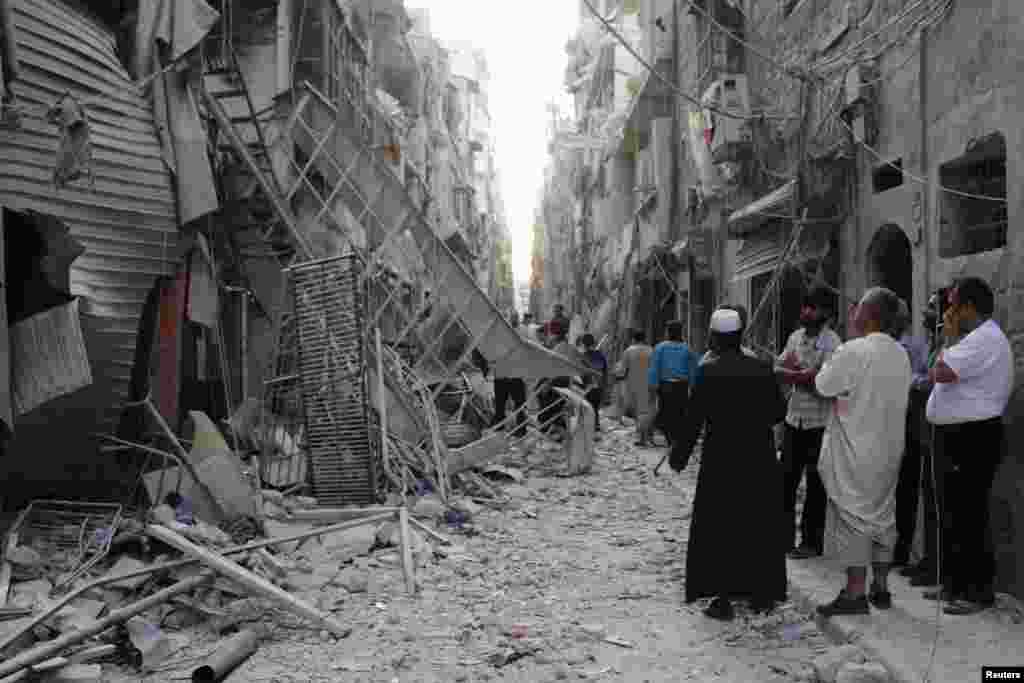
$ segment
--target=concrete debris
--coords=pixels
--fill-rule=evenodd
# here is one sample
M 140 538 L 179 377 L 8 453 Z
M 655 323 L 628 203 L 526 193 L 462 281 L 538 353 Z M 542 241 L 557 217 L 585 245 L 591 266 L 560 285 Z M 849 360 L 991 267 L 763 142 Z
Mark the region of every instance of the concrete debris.
M 79 599 L 59 611 L 54 618 L 55 626 L 59 632 L 64 633 L 85 628 L 96 620 L 101 612 L 107 607 L 106 603 L 101 601 L 88 599 Z
M 108 571 L 108 575 L 114 577 L 135 572 L 145 568 L 146 564 L 136 559 L 126 555 L 122 555 Z M 148 576 L 142 575 L 120 581 L 109 585 L 114 588 L 120 588 L 128 590 L 134 590 L 138 588 L 148 580 Z
M 43 578 L 13 584 L 11 591 L 11 597 L 8 604 L 15 607 L 41 608 L 49 602 L 49 596 L 53 588 L 53 583 L 47 579 Z
M 125 627 L 132 645 L 140 653 L 142 660 L 142 668 L 147 671 L 153 670 L 166 660 L 174 649 L 171 641 L 159 627 L 139 615 L 128 620 Z
M 865 663 L 865 657 L 861 650 L 854 645 L 844 645 L 844 646 L 832 649 L 823 654 L 815 660 L 813 664 L 817 678 L 820 683 L 836 683 L 839 670 L 847 663 L 860 664 Z
M 415 505 L 412 509 L 413 515 L 421 519 L 434 520 L 442 518 L 445 514 L 447 508 L 441 500 L 436 494 L 429 494 L 416 499 Z
M 22 545 L 17 545 L 6 553 L 5 559 L 15 567 L 15 572 L 19 569 L 35 569 L 40 567 L 43 563 L 43 559 L 40 553 L 36 550 L 30 547 Z
M 875 662 L 869 662 L 861 664 L 850 662 L 846 662 L 839 670 L 835 678 L 836 683 L 891 683 L 892 679 L 888 670 L 881 663 Z

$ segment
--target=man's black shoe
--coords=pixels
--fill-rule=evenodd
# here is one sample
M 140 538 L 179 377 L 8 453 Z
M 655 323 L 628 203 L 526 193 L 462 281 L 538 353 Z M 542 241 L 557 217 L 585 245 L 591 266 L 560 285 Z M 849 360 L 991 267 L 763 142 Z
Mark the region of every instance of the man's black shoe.
M 734 619 L 735 613 L 732 603 L 728 600 L 721 598 L 715 598 L 711 604 L 704 611 L 705 616 L 714 619 L 724 621 L 730 621 Z
M 808 559 L 821 556 L 822 552 L 817 550 L 817 549 L 805 546 L 802 546 L 788 553 L 790 558 L 799 560 L 804 559 Z
M 888 591 L 872 590 L 869 596 L 869 601 L 871 605 L 878 609 L 890 609 L 892 606 L 892 597 L 891 592 Z
M 918 587 L 927 587 L 936 586 L 940 583 L 937 575 L 933 572 L 924 572 L 919 574 L 918 574 L 911 577 L 910 582 L 911 586 Z
M 834 616 L 855 615 L 866 615 L 870 613 L 869 601 L 866 595 L 854 598 L 850 597 L 843 590 L 832 602 L 825 605 L 821 605 L 817 607 L 817 611 L 822 617 L 829 618 Z

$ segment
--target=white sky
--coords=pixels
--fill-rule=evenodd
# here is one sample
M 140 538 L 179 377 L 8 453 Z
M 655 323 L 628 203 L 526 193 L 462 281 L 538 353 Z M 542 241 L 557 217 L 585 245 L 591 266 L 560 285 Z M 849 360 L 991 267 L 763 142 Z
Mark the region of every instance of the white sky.
M 565 45 L 577 26 L 578 0 L 527 0 L 521 3 L 502 0 L 406 0 L 409 8 L 429 9 L 431 30 L 438 39 L 467 41 L 486 52 L 491 78 L 489 95 L 497 160 L 508 222 L 514 243 L 514 271 L 517 282 L 526 282 L 529 274 L 530 232 L 547 161 L 548 104 L 555 101 L 568 113 L 571 102 L 564 88 L 564 76 L 567 59 Z

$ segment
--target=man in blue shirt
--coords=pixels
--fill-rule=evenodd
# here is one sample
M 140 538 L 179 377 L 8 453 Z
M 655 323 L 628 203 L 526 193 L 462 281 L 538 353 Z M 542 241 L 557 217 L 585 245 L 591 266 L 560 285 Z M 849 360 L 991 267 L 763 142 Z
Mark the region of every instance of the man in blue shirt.
M 658 392 L 659 406 L 656 424 L 665 435 L 670 447 L 677 440 L 680 427 L 684 422 L 688 404 L 690 383 L 695 377 L 700 359 L 682 339 L 683 326 L 680 321 L 672 321 L 667 326 L 667 339 L 656 346 L 651 358 L 648 374 L 648 383 Z

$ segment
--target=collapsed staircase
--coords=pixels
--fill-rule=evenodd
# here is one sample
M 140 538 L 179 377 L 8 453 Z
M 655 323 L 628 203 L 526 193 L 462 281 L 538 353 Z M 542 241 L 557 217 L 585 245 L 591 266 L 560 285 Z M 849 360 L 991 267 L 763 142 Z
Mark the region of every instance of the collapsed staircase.
M 419 352 L 411 370 L 432 388 L 433 401 L 455 380 L 476 350 L 491 361 L 502 359 L 520 367 L 526 380 L 583 374 L 586 370 L 519 336 L 426 219 L 384 155 L 387 146 L 376 144 L 387 122 L 366 97 L 366 87 L 335 87 L 330 98 L 306 82 L 299 87 L 295 103 L 271 144 L 267 144 L 259 114 L 254 109 L 236 59 L 229 45 L 218 62 L 211 62 L 201 97 L 213 127 L 216 152 L 232 157 L 244 166 L 249 180 L 235 187 L 235 198 L 258 214 L 252 217 L 276 253 L 283 253 L 282 240 L 287 240 L 295 269 L 338 258 L 335 254 L 316 253 L 303 225 L 318 225 L 344 235 L 351 253 L 362 262 L 356 290 L 364 292 L 369 303 L 360 324 L 357 354 L 361 361 L 362 385 L 370 394 L 377 381 L 367 381 L 376 367 L 374 335 L 388 316 L 393 324 L 385 342 L 392 349 L 414 347 Z M 433 296 L 415 309 L 404 304 L 402 288 L 391 280 L 396 262 L 413 265 Z M 427 425 L 402 384 L 384 372 L 389 414 L 426 429 Z M 318 492 L 336 491 L 337 473 L 318 482 L 318 466 L 331 460 L 353 462 L 343 439 L 320 439 L 324 451 L 313 461 L 314 485 Z M 362 442 L 368 442 L 369 421 L 348 422 L 345 430 L 363 431 Z M 287 158 L 290 169 L 275 174 L 271 159 Z M 315 207 L 312 215 L 304 214 L 301 220 L 293 209 L 299 202 Z M 461 333 L 462 347 L 451 353 L 452 332 Z M 329 503 L 356 502 L 347 491 L 343 502 L 331 494 Z M 490 450 L 502 450 L 502 443 L 491 440 Z M 334 382 L 351 382 L 355 377 L 338 378 Z M 353 466 L 364 467 L 364 458 Z

